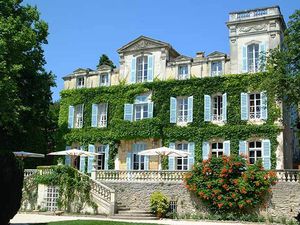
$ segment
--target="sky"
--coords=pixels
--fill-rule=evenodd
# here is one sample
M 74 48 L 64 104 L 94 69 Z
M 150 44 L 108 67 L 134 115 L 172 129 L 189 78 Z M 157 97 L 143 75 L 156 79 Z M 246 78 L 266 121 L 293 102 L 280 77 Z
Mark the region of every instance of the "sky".
M 229 53 L 228 29 L 225 24 L 229 16 L 229 12 L 254 8 L 279 5 L 286 22 L 288 22 L 288 18 L 296 9 L 300 9 L 300 0 L 211 0 L 207 1 L 195 0 L 153 0 L 149 1 L 135 0 L 87 0 L 83 1 L 75 0 L 24 0 L 23 3 L 37 6 L 43 20 L 47 22 L 49 26 L 48 44 L 44 46 L 45 58 L 47 62 L 45 66 L 47 71 L 52 71 L 56 76 L 56 87 L 52 89 L 54 102 L 60 99 L 59 93 L 63 88 L 63 77 L 78 68 L 88 68 L 95 69 L 101 54 L 107 54 L 118 67 L 119 63 L 117 49 L 141 35 L 170 43 L 179 53 L 192 57 L 199 51 L 203 51 L 208 54 L 214 51 Z

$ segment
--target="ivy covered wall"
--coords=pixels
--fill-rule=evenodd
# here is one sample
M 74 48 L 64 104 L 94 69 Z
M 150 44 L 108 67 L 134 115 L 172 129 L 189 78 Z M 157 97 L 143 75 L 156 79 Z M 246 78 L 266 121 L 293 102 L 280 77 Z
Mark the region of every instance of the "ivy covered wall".
M 88 88 L 69 90 L 63 90 L 61 93 L 61 103 L 59 123 L 61 129 L 65 131 L 64 138 L 67 146 L 73 143 L 85 145 L 96 143 L 106 144 L 110 144 L 113 151 L 110 151 L 110 168 L 113 167 L 113 158 L 117 151 L 117 145 L 120 140 L 135 140 L 151 138 L 162 139 L 164 145 L 168 145 L 169 142 L 182 140 L 195 142 L 196 146 L 195 150 L 196 160 L 201 160 L 202 154 L 202 142 L 215 138 L 220 138 L 231 141 L 231 154 L 237 154 L 239 140 L 246 140 L 254 137 L 270 139 L 271 142 L 272 164 L 273 169 L 276 165 L 276 157 L 275 152 L 278 144 L 276 138 L 281 129 L 273 123 L 280 117 L 280 110 L 276 104 L 274 95 L 268 87 L 267 77 L 273 75 L 266 73 L 258 73 L 256 74 L 228 75 L 220 77 L 198 78 L 193 78 L 186 80 L 178 80 L 156 81 L 149 83 L 92 88 Z M 241 120 L 240 109 L 240 92 L 259 92 L 266 91 L 268 99 L 268 120 L 262 125 L 253 125 Z M 133 103 L 135 96 L 152 90 L 152 100 L 154 103 L 154 118 L 131 122 L 123 120 L 124 106 L 125 103 Z M 211 95 L 218 93 L 227 93 L 227 124 L 220 126 L 204 121 L 204 95 Z M 170 97 L 175 97 L 177 96 L 193 96 L 193 122 L 184 127 L 180 127 L 170 123 Z M 91 128 L 92 103 L 108 103 L 108 124 L 107 128 Z M 68 115 L 69 105 L 76 105 L 79 104 L 84 104 L 84 117 L 83 128 L 79 129 L 67 129 Z

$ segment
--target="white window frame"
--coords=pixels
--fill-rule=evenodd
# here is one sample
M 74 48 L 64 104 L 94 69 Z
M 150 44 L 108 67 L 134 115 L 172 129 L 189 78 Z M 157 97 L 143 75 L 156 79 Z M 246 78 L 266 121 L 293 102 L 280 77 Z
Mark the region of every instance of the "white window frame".
M 217 157 L 222 157 L 224 154 L 225 156 L 224 151 L 224 145 L 223 141 L 214 141 L 210 143 L 210 149 L 211 155 L 214 155 L 213 153 L 215 153 L 216 158 Z M 217 147 L 213 147 L 214 143 L 216 146 Z M 222 147 L 221 147 L 218 145 L 222 145 Z
M 148 72 L 148 56 L 146 55 L 141 55 L 136 58 L 136 83 L 140 83 L 147 82 Z
M 189 74 L 189 65 L 187 64 L 179 64 L 178 67 L 178 79 L 180 80 L 184 80 L 188 78 Z M 182 68 L 185 67 L 184 73 L 183 74 L 181 68 Z
M 84 108 L 83 104 L 78 104 L 80 105 L 76 105 L 74 108 L 74 128 L 82 128 L 83 126 L 83 106 Z
M 134 106 L 134 121 L 142 120 L 143 119 L 148 118 L 149 114 L 149 110 L 148 103 L 135 103 Z M 140 118 L 137 118 L 137 114 L 138 112 L 137 108 L 139 108 L 140 106 Z M 147 113 L 146 117 L 145 115 L 144 117 L 144 113 Z
M 135 152 L 133 153 L 132 154 L 132 169 L 135 170 L 142 171 L 146 170 L 146 160 L 144 155 L 139 155 L 137 154 L 139 153 Z M 135 169 L 135 165 L 139 166 L 137 167 L 139 168 Z M 138 159 L 137 160 L 137 161 L 134 160 Z
M 59 197 L 59 188 L 56 186 L 47 186 L 46 190 L 45 191 L 45 195 L 44 199 L 45 203 L 45 207 L 47 210 L 48 211 L 56 211 L 58 208 L 57 201 Z
M 261 120 L 261 110 L 262 104 L 261 93 L 249 93 L 248 96 L 248 100 L 249 120 Z M 254 96 L 253 100 L 252 98 L 251 100 L 251 96 Z M 253 102 L 253 106 L 251 106 L 251 102 Z M 259 98 L 257 98 L 257 95 L 259 95 Z M 257 104 L 257 101 L 259 101 L 259 104 Z M 259 112 L 258 110 L 259 108 Z
M 224 111 L 223 102 L 223 95 L 218 95 L 220 94 L 211 96 L 212 101 L 211 106 L 211 116 L 212 121 L 219 122 L 223 121 L 223 109 Z M 217 102 L 214 101 L 217 100 Z
M 211 76 L 213 77 L 222 75 L 223 71 L 223 64 L 221 60 L 216 60 L 218 61 L 212 61 L 211 64 Z M 216 71 L 215 69 L 216 67 Z
M 251 164 L 255 164 L 258 160 L 262 160 L 263 159 L 262 155 L 263 153 L 262 145 L 262 141 L 260 140 L 252 140 L 254 141 L 249 141 L 247 142 L 248 152 L 249 163 Z M 250 143 L 254 143 L 254 147 L 250 147 Z M 250 156 L 250 152 L 254 152 L 254 156 Z M 259 142 L 260 143 L 260 147 L 257 147 L 257 143 Z M 255 162 L 251 163 L 251 159 L 255 160 L 253 161 Z M 258 156 L 258 152 L 260 152 L 260 157 Z
M 104 103 L 100 103 L 99 105 L 98 103 L 98 113 L 97 120 L 98 118 L 97 125 L 97 126 L 101 128 L 106 127 L 107 127 L 107 112 L 108 104 Z
M 76 78 L 76 86 L 79 90 L 79 88 L 84 88 L 85 86 L 85 77 L 83 76 L 79 76 L 77 77 Z
M 248 72 L 258 72 L 259 70 L 259 44 L 255 43 L 254 43 L 247 45 L 247 66 Z M 252 47 L 252 49 L 249 48 Z
M 178 124 L 184 124 L 188 123 L 188 97 L 179 97 L 175 100 L 177 100 L 177 105 L 176 118 L 177 116 L 176 120 Z M 181 104 L 181 100 L 182 102 L 184 104 Z M 181 114 L 183 115 L 180 115 Z
M 109 86 L 109 73 L 101 73 L 99 79 L 100 79 L 99 84 L 101 86 Z M 105 81 L 103 84 L 102 79 L 104 77 L 106 77 Z
M 175 157 L 175 170 L 186 171 L 190 168 L 189 167 L 188 156 L 184 157 Z M 188 143 L 186 142 L 179 142 L 177 143 L 176 144 L 176 150 L 179 150 L 188 152 Z M 178 161 L 181 161 L 181 165 L 179 165 Z M 182 168 L 179 168 L 180 167 Z
M 97 148 L 97 153 L 99 153 L 101 154 L 97 156 L 97 166 L 98 170 L 104 170 L 105 168 L 105 151 L 106 145 L 98 145 Z M 100 166 L 99 164 L 100 162 Z

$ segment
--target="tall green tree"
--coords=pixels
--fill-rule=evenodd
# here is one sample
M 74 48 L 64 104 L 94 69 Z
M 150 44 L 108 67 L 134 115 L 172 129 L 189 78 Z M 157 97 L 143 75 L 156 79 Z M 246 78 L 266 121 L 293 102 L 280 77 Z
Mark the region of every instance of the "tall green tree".
M 47 23 L 40 19 L 39 13 L 36 7 L 22 4 L 22 0 L 0 0 L 0 100 L 0 150 L 11 150 L 9 151 L 24 150 L 38 152 L 45 152 L 47 148 L 48 136 L 47 130 L 51 123 L 49 120 L 49 106 L 51 102 L 51 92 L 50 88 L 55 85 L 53 73 L 46 72 L 44 66 L 46 62 L 44 56 L 43 45 L 47 43 L 48 27 Z
M 287 28 L 284 33 L 284 38 L 282 44 L 280 47 L 270 51 L 270 55 L 268 61 L 268 68 L 271 74 L 273 75 L 270 81 L 269 85 L 271 84 L 276 94 L 280 100 L 285 100 L 285 102 L 291 105 L 298 105 L 300 102 L 300 10 L 296 10 L 295 13 L 290 16 L 290 19 L 287 25 Z
M 107 65 L 113 68 L 117 68 L 116 67 L 112 61 L 111 61 L 107 55 L 103 54 L 102 54 L 99 59 L 99 61 L 97 67 L 101 66 L 102 65 Z

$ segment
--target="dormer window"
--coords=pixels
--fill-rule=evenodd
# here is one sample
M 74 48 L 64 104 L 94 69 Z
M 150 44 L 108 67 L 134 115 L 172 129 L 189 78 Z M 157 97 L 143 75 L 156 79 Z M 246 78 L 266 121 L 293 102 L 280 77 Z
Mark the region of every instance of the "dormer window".
M 85 80 L 83 76 L 79 76 L 81 77 L 77 77 L 77 83 L 76 87 L 79 88 L 83 88 L 85 85 Z
M 222 61 L 213 61 L 211 64 L 211 75 L 212 77 L 216 76 L 220 76 L 221 75 L 223 70 L 222 65 Z
M 181 64 L 183 65 L 179 65 L 178 68 L 178 78 L 179 80 L 183 80 L 188 78 L 188 73 L 189 75 L 188 70 L 188 65 L 186 64 Z
M 137 58 L 136 63 L 136 69 L 137 67 L 136 74 L 136 82 L 139 83 L 143 82 L 147 82 L 148 63 L 148 57 L 146 56 L 141 56 Z
M 107 73 L 104 73 L 100 74 L 100 86 L 109 86 L 109 74 Z

